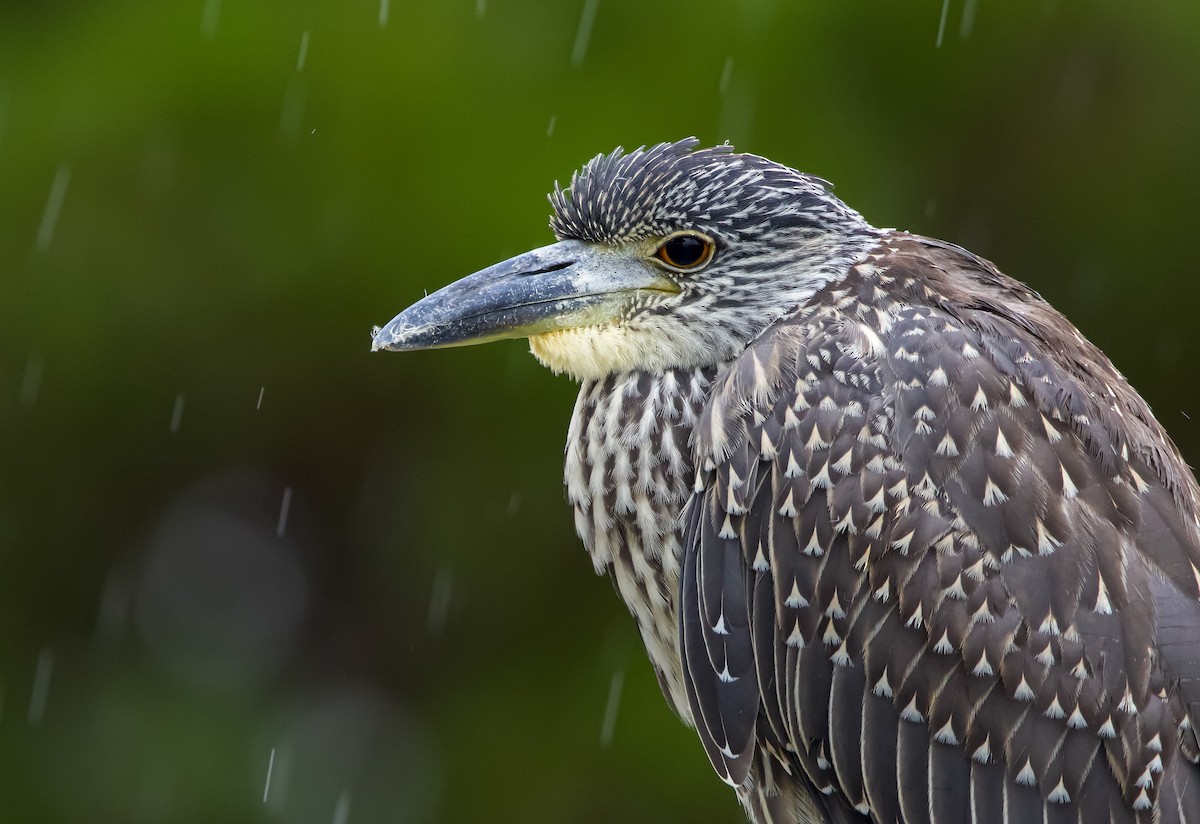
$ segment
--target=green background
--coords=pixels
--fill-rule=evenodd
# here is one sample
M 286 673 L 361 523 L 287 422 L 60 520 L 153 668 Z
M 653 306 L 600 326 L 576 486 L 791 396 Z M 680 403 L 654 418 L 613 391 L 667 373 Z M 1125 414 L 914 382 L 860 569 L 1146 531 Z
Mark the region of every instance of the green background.
M 520 342 L 412 355 L 369 354 L 369 333 L 427 290 L 548 240 L 546 191 L 594 153 L 693 135 L 771 157 L 836 182 L 839 194 L 874 222 L 959 241 L 1040 290 L 1099 344 L 1142 391 L 1193 463 L 1200 458 L 1195 279 L 1200 175 L 1200 6 L 1193 2 L 965 2 L 931 2 L 516 0 L 293 2 L 246 0 L 139 2 L 6 2 L 0 19 L 0 821 L 203 822 L 740 822 L 733 794 L 714 777 L 695 738 L 666 709 L 624 609 L 578 545 L 561 488 L 561 452 L 575 387 L 539 367 Z

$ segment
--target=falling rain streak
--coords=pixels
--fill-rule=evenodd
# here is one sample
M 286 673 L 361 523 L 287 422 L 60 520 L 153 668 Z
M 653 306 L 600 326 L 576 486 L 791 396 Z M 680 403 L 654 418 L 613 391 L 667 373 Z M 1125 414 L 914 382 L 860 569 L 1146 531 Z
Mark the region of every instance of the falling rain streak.
M 600 746 L 607 748 L 612 742 L 621 694 L 623 688 L 624 672 L 621 668 L 614 673 L 611 681 L 600 733 Z
M 256 411 L 260 409 L 262 404 L 263 398 L 265 391 L 265 386 L 262 386 L 258 395 L 256 406 Z
M 487 0 L 476 0 L 475 8 L 477 17 L 482 19 L 486 12 Z
M 959 27 L 959 34 L 961 39 L 967 39 L 972 35 L 977 11 L 977 0 L 965 0 Z M 941 48 L 943 42 L 949 14 L 950 0 L 943 0 L 936 41 L 936 48 Z
M 552 115 L 549 121 L 546 134 L 547 138 L 552 137 L 556 126 L 556 115 Z
M 306 103 L 307 91 L 304 82 L 299 78 L 294 78 L 288 85 L 285 91 L 280 117 L 279 128 L 280 139 L 291 140 L 297 137 L 302 128 Z
M 216 34 L 218 26 L 220 13 L 220 0 L 205 0 L 203 8 L 200 27 L 202 36 L 206 39 L 212 40 Z
M 451 600 L 453 584 L 453 570 L 447 566 L 443 566 L 438 569 L 433 582 L 427 624 L 428 629 L 431 634 L 440 634 L 446 625 Z
M 277 536 L 281 537 L 285 534 L 292 496 L 292 488 L 289 486 L 284 489 L 279 515 L 276 532 Z
M 271 782 L 275 759 L 276 749 L 273 747 L 270 752 L 267 769 L 262 798 L 262 802 L 264 805 L 268 803 Z
M 32 408 L 36 402 L 39 394 L 44 370 L 44 357 L 39 353 L 31 353 L 27 359 L 19 391 L 19 403 L 22 409 L 28 410 Z
M 263 804 L 268 805 L 272 811 L 281 812 L 287 805 L 291 769 L 294 758 L 294 749 L 285 744 L 276 754 L 276 748 L 272 748 L 268 762 L 267 777 L 264 785 Z
M 599 0 L 585 0 L 584 6 L 572 51 L 571 60 L 571 65 L 576 68 L 581 67 L 585 58 L 592 31 Z
M 70 180 L 70 165 L 63 161 L 59 166 L 56 172 L 45 207 L 37 235 L 37 246 L 40 251 L 46 251 L 52 243 Z
M 332 824 L 346 824 L 349 819 L 351 797 L 348 790 L 343 790 L 339 798 L 333 814 Z
M 30 726 L 38 726 L 42 720 L 45 711 L 54 662 L 53 653 L 49 648 L 43 648 L 38 657 L 32 685 L 28 716 Z
M 303 31 L 300 43 L 296 66 L 297 73 L 304 70 L 307 58 L 309 43 L 309 31 Z
M 387 25 L 389 13 L 389 0 L 380 0 L 380 3 L 378 17 L 378 25 L 382 27 Z
M 977 0 L 965 0 L 962 19 L 960 23 L 960 38 L 967 39 L 972 35 L 977 5 Z
M 126 578 L 114 570 L 107 577 L 98 607 L 95 635 L 97 642 L 118 638 L 125 625 L 131 599 L 130 585 Z
M 732 56 L 726 58 L 722 71 L 719 83 L 719 94 L 724 95 L 728 92 L 733 70 L 734 60 Z
M 185 399 L 184 393 L 180 392 L 176 397 L 170 423 L 169 431 L 173 434 L 177 433 L 179 429 L 184 409 Z
M 756 90 L 753 76 L 744 68 L 736 73 L 731 70 L 729 74 L 729 93 L 721 95 L 719 127 L 721 137 L 734 141 L 735 145 L 749 143 L 753 123 L 756 94 Z

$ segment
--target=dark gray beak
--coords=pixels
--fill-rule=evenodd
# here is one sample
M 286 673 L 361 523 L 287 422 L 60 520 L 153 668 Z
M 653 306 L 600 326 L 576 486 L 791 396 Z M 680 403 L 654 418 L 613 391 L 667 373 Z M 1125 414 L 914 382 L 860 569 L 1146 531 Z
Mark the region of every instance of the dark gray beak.
M 652 265 L 611 248 L 570 239 L 527 252 L 459 280 L 415 303 L 373 334 L 372 348 L 399 351 L 459 346 L 509 338 L 527 337 L 566 328 L 594 325 L 618 320 L 636 294 L 645 291 L 677 293 L 680 288 Z

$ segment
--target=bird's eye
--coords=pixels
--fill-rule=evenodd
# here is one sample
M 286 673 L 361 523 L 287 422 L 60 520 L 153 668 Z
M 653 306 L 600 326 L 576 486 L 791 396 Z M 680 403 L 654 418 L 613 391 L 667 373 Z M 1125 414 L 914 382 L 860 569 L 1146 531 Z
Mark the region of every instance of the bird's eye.
M 708 236 L 694 232 L 682 232 L 669 237 L 657 248 L 656 257 L 669 268 L 679 271 L 694 271 L 702 268 L 710 262 L 715 251 L 715 242 Z

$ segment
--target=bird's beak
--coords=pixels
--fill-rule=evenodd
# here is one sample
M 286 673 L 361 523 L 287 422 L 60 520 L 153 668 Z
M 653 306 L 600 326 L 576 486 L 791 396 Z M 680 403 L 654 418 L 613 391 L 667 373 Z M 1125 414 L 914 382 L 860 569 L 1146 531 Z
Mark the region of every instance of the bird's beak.
M 509 338 L 527 337 L 566 328 L 594 325 L 618 320 L 636 294 L 645 292 L 678 293 L 678 286 L 648 264 L 598 245 L 570 239 L 530 251 L 459 280 L 430 295 L 400 313 L 384 327 L 374 329 L 372 348 L 401 351 L 466 345 Z

